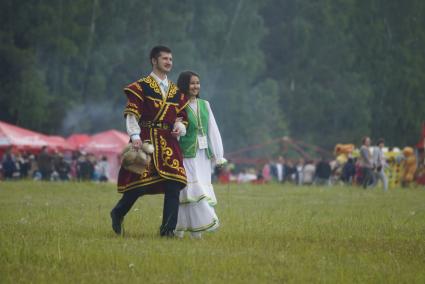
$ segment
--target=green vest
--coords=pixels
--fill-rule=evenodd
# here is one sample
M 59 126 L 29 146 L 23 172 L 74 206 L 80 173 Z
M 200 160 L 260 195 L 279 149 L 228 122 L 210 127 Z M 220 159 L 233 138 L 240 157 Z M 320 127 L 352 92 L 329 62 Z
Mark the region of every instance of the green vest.
M 179 143 L 183 154 L 184 158 L 194 158 L 198 149 L 198 142 L 197 135 L 203 135 L 207 136 L 207 141 L 209 142 L 208 132 L 208 128 L 209 114 L 206 101 L 201 99 L 197 99 L 197 109 L 196 113 L 189 105 L 185 108 L 188 118 L 188 125 L 185 136 L 180 137 Z M 210 159 L 212 155 L 209 145 L 207 149 L 207 155 Z

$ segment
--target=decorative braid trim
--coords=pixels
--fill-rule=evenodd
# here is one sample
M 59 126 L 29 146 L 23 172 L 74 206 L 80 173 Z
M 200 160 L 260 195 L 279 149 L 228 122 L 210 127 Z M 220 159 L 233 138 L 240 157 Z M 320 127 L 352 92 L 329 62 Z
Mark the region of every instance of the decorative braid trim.
M 201 227 L 195 228 L 176 228 L 176 231 L 180 231 L 197 232 L 206 231 L 212 228 L 217 225 L 218 225 L 218 219 L 214 219 L 213 222 L 207 225 Z

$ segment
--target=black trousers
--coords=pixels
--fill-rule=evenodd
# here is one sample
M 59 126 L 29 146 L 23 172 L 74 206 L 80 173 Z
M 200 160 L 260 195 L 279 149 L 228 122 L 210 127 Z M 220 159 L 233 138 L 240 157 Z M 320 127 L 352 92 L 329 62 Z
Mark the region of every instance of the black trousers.
M 368 185 L 372 182 L 373 182 L 373 170 L 371 168 L 363 167 L 362 170 L 362 174 L 363 178 L 362 185 L 364 189 L 366 189 Z
M 160 228 L 160 235 L 168 235 L 172 234 L 175 229 L 177 222 L 179 203 L 179 196 L 181 187 L 182 187 L 180 183 L 173 181 L 165 181 L 164 183 L 165 191 L 164 195 L 163 216 L 162 224 Z M 140 190 L 136 188 L 136 189 L 131 190 L 123 193 L 123 195 L 116 205 L 112 210 L 117 217 L 122 218 L 127 214 L 138 198 L 144 195 L 144 190 Z

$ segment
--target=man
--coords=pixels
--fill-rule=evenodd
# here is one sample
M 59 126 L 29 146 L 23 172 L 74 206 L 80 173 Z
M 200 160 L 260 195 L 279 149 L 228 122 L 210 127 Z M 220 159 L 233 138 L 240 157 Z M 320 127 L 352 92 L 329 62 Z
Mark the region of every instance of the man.
M 360 149 L 360 166 L 361 168 L 363 181 L 362 182 L 363 188 L 366 189 L 369 184 L 373 181 L 373 165 L 372 158 L 370 153 L 369 148 L 371 141 L 369 137 L 364 137 L 362 140 L 362 145 Z
M 330 179 L 332 171 L 331 167 L 329 163 L 325 158 L 326 157 L 322 157 L 316 166 L 315 177 L 315 184 L 318 185 L 324 185 L 329 186 L 330 184 Z
M 6 151 L 2 158 L 2 168 L 3 174 L 5 179 L 12 179 L 17 169 L 16 164 L 16 158 L 12 151 L 12 146 L 9 146 Z
M 279 156 L 276 162 L 271 168 L 271 174 L 274 178 L 276 180 L 280 183 L 284 182 L 284 179 L 286 174 L 285 169 L 286 171 L 285 164 L 285 159 L 281 156 Z
M 180 190 L 186 186 L 186 174 L 183 166 L 182 155 L 178 143 L 177 137 L 185 134 L 186 129 L 182 124 L 176 123 L 176 119 L 187 123 L 187 117 L 184 109 L 188 102 L 186 97 L 178 92 L 176 85 L 167 79 L 167 75 L 172 69 L 172 51 L 166 46 L 156 46 L 151 50 L 150 59 L 153 70 L 149 75 L 127 86 L 124 90 L 128 100 L 124 113 L 126 120 L 127 131 L 131 139 L 132 146 L 136 149 L 141 148 L 142 142 L 148 140 L 152 143 L 155 149 L 150 163 L 142 173 L 138 174 L 129 171 L 121 167 L 118 178 L 118 192 L 123 193 L 122 197 L 111 212 L 112 228 L 116 234 L 122 234 L 122 222 L 126 214 L 138 198 L 145 194 L 153 194 L 164 193 L 163 221 L 160 230 L 160 236 L 174 237 L 174 231 L 177 221 Z
M 52 156 L 48 153 L 48 149 L 47 146 L 43 146 L 40 153 L 37 158 L 38 167 L 41 174 L 42 180 L 49 181 L 50 181 L 51 176 L 53 167 L 53 161 Z
M 383 184 L 384 191 L 388 191 L 388 179 L 385 173 L 384 169 L 386 166 L 386 162 L 383 150 L 385 143 L 384 145 L 384 141 L 382 138 L 378 140 L 377 145 L 374 152 L 373 153 L 374 162 L 376 171 L 375 174 L 375 181 L 381 180 Z
M 302 170 L 302 184 L 305 185 L 309 185 L 313 184 L 315 175 L 316 167 L 313 161 L 311 159 L 309 162 L 308 160 Z

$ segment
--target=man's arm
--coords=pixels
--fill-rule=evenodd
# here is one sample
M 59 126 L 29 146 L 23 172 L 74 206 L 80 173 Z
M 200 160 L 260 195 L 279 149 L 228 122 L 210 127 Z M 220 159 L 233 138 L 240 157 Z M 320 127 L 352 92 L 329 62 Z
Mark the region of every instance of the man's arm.
M 141 147 L 142 143 L 140 136 L 140 128 L 138 122 L 142 115 L 143 105 L 143 94 L 139 84 L 135 82 L 124 88 L 124 92 L 127 98 L 127 103 L 126 107 L 124 111 L 124 115 L 126 119 L 126 126 L 127 132 L 131 139 L 134 148 L 138 149 Z
M 127 132 L 131 139 L 134 148 L 138 149 L 140 148 L 142 144 L 140 136 L 140 132 L 141 132 L 139 125 L 134 114 L 127 114 L 126 117 L 126 126 Z

